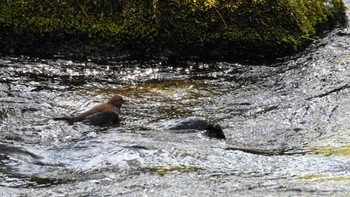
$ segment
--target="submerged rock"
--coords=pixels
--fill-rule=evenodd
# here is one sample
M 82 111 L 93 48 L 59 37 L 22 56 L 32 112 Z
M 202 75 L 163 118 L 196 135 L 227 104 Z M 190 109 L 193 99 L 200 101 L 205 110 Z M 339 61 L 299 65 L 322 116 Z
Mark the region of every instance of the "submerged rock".
M 189 132 L 204 131 L 204 135 L 208 135 L 206 136 L 211 137 L 219 139 L 225 139 L 225 137 L 224 133 L 222 129 L 219 124 L 212 123 L 204 119 L 194 117 L 190 117 L 192 118 L 180 119 L 171 121 L 166 123 L 165 129 L 177 132 L 181 132 L 181 133 L 185 132 Z
M 206 130 L 205 135 L 207 135 L 207 136 L 219 139 L 226 139 L 226 138 L 222 129 L 220 125 L 216 124 L 208 124 L 206 128 L 204 129 Z

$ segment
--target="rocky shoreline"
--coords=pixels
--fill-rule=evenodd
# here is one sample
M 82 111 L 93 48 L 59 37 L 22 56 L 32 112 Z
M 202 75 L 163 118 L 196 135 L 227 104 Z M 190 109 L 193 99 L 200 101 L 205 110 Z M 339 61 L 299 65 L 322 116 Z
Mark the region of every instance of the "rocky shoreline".
M 224 1 L 213 0 L 183 1 L 170 0 L 164 1 L 151 0 L 145 1 L 136 0 L 130 1 L 105 1 L 99 2 L 87 0 L 78 2 L 13 0 L 1 3 L 0 8 L 0 54 L 17 54 L 48 56 L 57 55 L 82 57 L 87 56 L 123 58 L 128 57 L 152 58 L 157 57 L 175 59 L 184 59 L 193 57 L 209 59 L 269 59 L 293 54 L 305 48 L 315 37 L 336 27 L 345 26 L 346 22 L 345 7 L 342 1 L 338 0 L 331 1 L 305 0 L 296 2 L 281 0 L 266 0 L 262 1 L 254 0 Z

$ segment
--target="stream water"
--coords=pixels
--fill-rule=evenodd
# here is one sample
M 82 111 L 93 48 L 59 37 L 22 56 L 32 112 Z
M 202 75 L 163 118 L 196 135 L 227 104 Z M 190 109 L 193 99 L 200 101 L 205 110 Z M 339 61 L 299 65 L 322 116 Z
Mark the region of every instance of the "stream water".
M 311 47 L 295 57 L 273 63 L 256 65 L 227 62 L 173 62 L 149 60 L 141 61 L 89 60 L 72 60 L 59 57 L 49 59 L 21 56 L 0 56 L 0 193 L 9 196 L 215 196 L 226 196 L 337 195 L 350 195 L 350 29 L 336 29 L 325 37 L 317 40 Z M 51 120 L 52 117 L 76 114 L 104 101 L 115 94 L 123 96 L 128 102 L 121 109 L 121 125 L 114 127 L 96 127 L 79 123 L 72 125 Z M 171 132 L 165 128 L 174 122 L 188 117 L 198 117 L 219 123 L 225 132 L 226 140 L 219 140 L 205 136 L 202 131 L 194 132 Z

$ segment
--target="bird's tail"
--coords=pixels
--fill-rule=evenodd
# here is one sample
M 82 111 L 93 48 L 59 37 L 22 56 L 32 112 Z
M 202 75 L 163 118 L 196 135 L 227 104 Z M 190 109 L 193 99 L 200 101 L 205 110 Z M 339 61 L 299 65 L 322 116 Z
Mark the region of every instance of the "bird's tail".
M 71 125 L 75 122 L 74 121 L 72 118 L 68 117 L 58 117 L 56 118 L 52 118 L 53 120 L 58 121 L 65 121 L 69 124 Z

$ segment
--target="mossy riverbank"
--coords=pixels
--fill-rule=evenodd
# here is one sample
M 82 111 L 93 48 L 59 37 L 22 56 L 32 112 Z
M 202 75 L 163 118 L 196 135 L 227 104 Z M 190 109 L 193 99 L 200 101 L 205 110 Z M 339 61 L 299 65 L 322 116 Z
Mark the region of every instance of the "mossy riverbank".
M 0 0 L 0 54 L 44 54 L 49 55 L 58 54 L 84 56 L 88 55 L 121 57 L 130 56 L 138 56 L 145 57 L 149 56 L 182 57 L 186 58 L 192 56 L 211 58 L 226 58 L 230 59 L 243 58 L 272 58 L 292 54 L 304 48 L 316 34 L 345 24 L 345 8 L 341 0 L 161 0 L 118 0 L 114 1 L 108 0 L 99 1 L 93 0 L 65 1 L 57 0 L 53 1 L 39 0 Z

